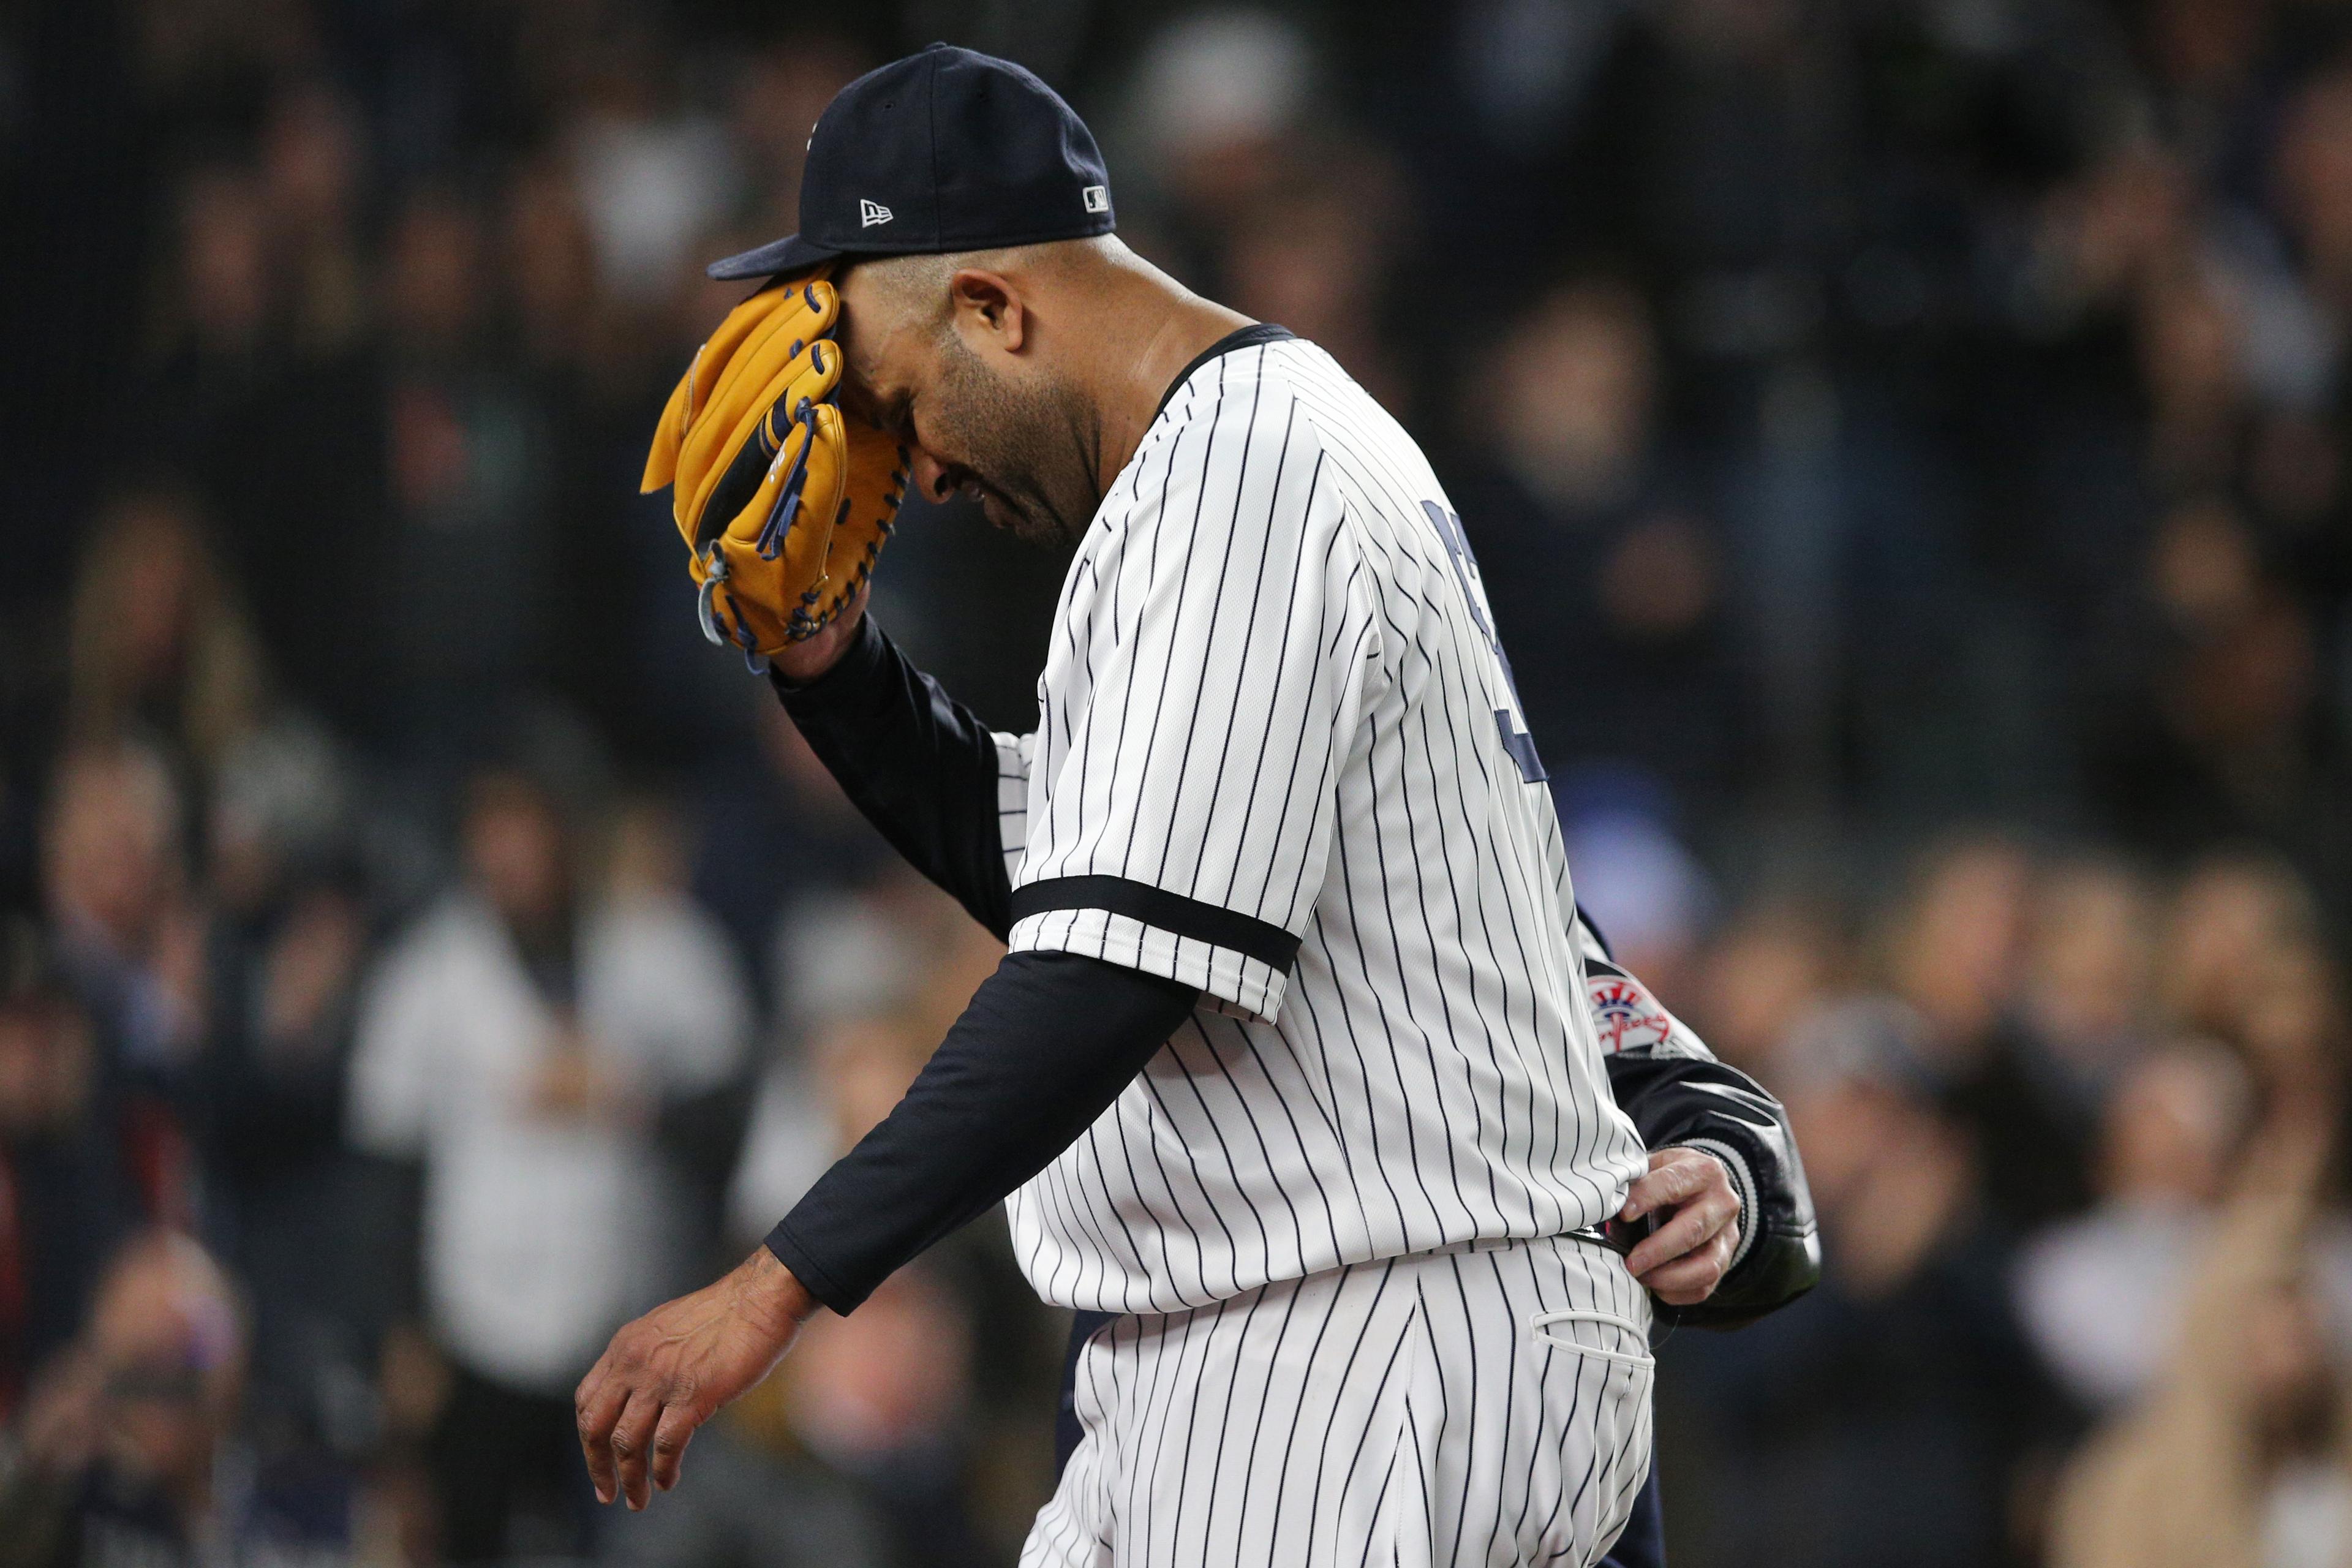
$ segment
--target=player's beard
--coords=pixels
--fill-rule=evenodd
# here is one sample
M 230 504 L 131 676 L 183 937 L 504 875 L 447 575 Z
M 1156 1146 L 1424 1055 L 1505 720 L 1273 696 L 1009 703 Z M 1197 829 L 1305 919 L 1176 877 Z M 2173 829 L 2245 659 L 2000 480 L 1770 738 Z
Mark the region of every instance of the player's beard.
M 1085 431 L 1089 422 L 1084 400 L 1066 385 L 1014 382 L 993 374 L 953 333 L 948 333 L 934 396 L 936 439 L 990 493 L 995 504 L 983 506 L 992 521 L 1022 539 L 1043 544 L 1070 542 L 1079 538 L 1100 500 L 1088 465 Z

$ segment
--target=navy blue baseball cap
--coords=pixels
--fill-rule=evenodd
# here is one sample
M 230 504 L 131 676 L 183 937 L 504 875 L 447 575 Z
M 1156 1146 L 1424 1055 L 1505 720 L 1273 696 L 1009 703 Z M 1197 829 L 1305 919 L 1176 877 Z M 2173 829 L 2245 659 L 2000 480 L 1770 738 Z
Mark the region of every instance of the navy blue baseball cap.
M 820 116 L 809 142 L 800 196 L 801 232 L 709 266 L 713 279 L 740 279 L 797 272 L 841 257 L 943 253 L 1097 236 L 1115 227 L 1107 174 L 1093 134 L 1063 100 L 1035 76 L 1014 63 L 937 42 L 920 52 L 877 68 L 843 88 Z

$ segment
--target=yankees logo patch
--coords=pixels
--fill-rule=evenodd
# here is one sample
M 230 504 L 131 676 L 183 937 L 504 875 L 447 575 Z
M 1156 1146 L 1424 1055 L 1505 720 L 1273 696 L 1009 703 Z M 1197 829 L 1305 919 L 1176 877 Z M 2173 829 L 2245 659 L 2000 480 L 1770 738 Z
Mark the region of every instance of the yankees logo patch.
M 1588 980 L 1588 994 L 1601 1049 L 1612 1054 L 1627 1048 L 1654 1047 L 1665 1044 L 1672 1033 L 1674 1020 L 1640 984 L 1624 976 L 1595 974 Z

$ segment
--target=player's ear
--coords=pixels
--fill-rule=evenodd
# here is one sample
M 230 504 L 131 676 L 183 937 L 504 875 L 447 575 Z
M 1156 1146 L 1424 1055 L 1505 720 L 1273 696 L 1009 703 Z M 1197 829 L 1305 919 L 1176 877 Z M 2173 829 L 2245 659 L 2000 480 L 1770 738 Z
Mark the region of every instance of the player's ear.
M 949 286 L 958 330 L 976 351 L 987 344 L 1007 353 L 1019 353 L 1025 337 L 1025 313 L 1020 293 L 1002 274 L 975 268 L 957 270 Z

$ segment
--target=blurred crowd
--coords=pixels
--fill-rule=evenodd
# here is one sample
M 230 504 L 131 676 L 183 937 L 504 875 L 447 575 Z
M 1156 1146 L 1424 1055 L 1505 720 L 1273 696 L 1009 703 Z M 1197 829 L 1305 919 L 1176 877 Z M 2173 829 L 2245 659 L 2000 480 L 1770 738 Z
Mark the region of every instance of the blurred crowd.
M 2352 1563 L 2352 1185 L 2346 1181 L 2345 931 L 2352 882 L 2352 5 L 2332 0 L 1490 0 L 1212 8 L 1070 0 L 894 0 L 809 14 L 739 0 L 25 0 L 0 8 L 0 1568 L 590 1559 L 630 1565 L 1004 1563 L 1046 1489 L 1062 1322 L 1029 1298 L 990 1218 L 807 1339 L 774 1380 L 696 1441 L 685 1487 L 644 1516 L 594 1516 L 572 1438 L 569 1391 L 618 1322 L 742 1256 L 828 1161 L 888 1109 L 997 953 L 954 908 L 893 864 L 740 662 L 701 643 L 666 500 L 635 493 L 650 421 L 697 342 L 734 300 L 698 264 L 793 230 L 807 129 L 852 75 L 940 36 L 1024 60 L 1066 93 L 1104 142 L 1123 237 L 1185 282 L 1326 345 L 1428 446 L 1477 550 L 1595 920 L 1665 1003 L 1790 1101 L 1822 1210 L 1828 1273 L 1813 1297 L 1740 1334 L 1676 1334 L 1663 1351 L 1660 1448 L 1674 1562 L 1700 1568 L 2338 1568 Z M 970 508 L 913 504 L 879 574 L 875 614 L 993 724 L 1026 729 L 1062 562 L 993 534 Z

